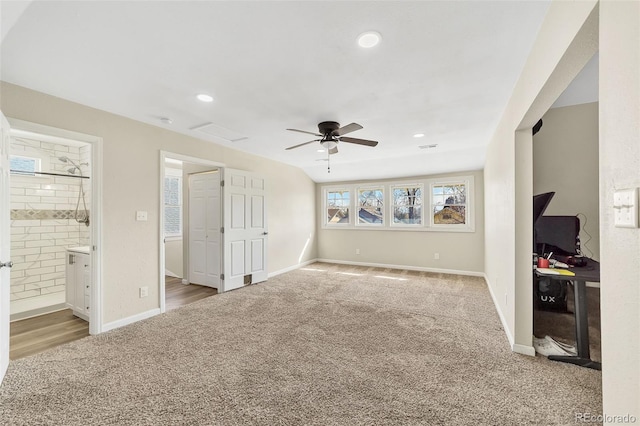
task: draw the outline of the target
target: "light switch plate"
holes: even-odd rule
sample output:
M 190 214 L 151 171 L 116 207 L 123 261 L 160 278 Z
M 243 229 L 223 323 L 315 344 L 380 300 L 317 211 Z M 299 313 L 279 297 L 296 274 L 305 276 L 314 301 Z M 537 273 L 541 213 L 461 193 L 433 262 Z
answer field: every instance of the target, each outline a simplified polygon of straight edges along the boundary
M 147 211 L 136 211 L 136 220 L 139 221 L 147 221 Z
M 626 189 L 618 190 L 614 192 L 614 227 L 637 228 L 638 226 L 638 188 Z

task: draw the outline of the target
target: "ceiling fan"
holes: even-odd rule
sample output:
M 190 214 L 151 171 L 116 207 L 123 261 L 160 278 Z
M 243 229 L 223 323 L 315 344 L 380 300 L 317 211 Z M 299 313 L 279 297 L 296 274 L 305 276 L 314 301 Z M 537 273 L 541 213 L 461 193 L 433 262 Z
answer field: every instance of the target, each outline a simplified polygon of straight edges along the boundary
M 347 137 L 342 136 L 344 135 L 363 128 L 362 126 L 356 123 L 352 123 L 342 127 L 341 128 L 339 123 L 331 121 L 326 121 L 318 124 L 319 133 L 295 129 L 286 129 L 286 130 L 315 135 L 321 138 L 286 148 L 286 150 L 290 150 L 296 148 L 315 142 L 319 142 L 327 150 L 329 154 L 336 154 L 338 151 L 338 143 L 343 142 L 367 146 L 374 147 L 379 143 L 376 141 Z

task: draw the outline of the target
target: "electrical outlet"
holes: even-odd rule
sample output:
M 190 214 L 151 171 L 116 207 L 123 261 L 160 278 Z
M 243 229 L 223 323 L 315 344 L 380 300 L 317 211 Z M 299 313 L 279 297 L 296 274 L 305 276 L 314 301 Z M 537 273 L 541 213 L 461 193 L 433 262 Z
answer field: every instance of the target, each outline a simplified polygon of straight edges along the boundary
M 136 221 L 147 221 L 148 216 L 147 211 L 136 211 Z
M 360 250 L 358 247 L 356 250 L 356 255 L 360 255 Z
M 434 253 L 434 258 L 435 260 L 439 260 L 440 258 L 440 254 L 438 253 Z
M 148 295 L 148 287 L 146 286 L 144 286 L 139 288 L 139 297 L 142 298 L 147 297 Z

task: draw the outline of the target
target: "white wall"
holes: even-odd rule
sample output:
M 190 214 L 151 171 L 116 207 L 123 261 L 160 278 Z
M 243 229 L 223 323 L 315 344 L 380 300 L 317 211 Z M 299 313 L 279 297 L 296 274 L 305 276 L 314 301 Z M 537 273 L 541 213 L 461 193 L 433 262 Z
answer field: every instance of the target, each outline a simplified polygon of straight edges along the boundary
M 1 109 L 8 117 L 97 136 L 103 138 L 103 207 L 103 242 L 102 246 L 103 272 L 103 323 L 108 323 L 159 308 L 159 216 L 159 150 L 168 151 L 222 163 L 230 167 L 260 173 L 267 179 L 269 242 L 269 271 L 273 272 L 288 268 L 316 257 L 315 226 L 315 184 L 298 168 L 226 148 L 218 145 L 125 118 L 3 82 L 1 86 Z M 142 222 L 134 220 L 136 210 L 148 211 L 148 221 Z M 149 297 L 138 298 L 139 286 L 149 286 Z
M 603 1 L 600 10 L 600 186 L 601 316 L 603 383 L 603 412 L 609 414 L 631 414 L 640 422 L 640 229 L 614 228 L 612 202 L 614 190 L 623 188 L 640 187 L 640 1 L 620 2 Z
M 599 195 L 598 102 L 550 109 L 543 117 L 543 127 L 533 138 L 533 193 L 538 194 L 552 191 L 556 193 L 544 215 L 579 215 L 582 228 L 580 234 L 582 248 L 586 255 L 596 260 L 600 260 L 599 237 Z
M 449 174 L 433 175 L 402 179 L 401 181 L 410 181 L 414 179 L 426 179 L 451 176 L 474 176 L 475 232 L 467 232 L 375 230 L 352 229 L 348 230 L 323 228 L 322 207 L 322 185 L 317 185 L 318 225 L 318 257 L 322 259 L 361 263 L 394 265 L 469 273 L 482 274 L 484 267 L 484 187 L 482 170 Z M 342 183 L 357 184 L 366 183 L 371 181 L 344 182 Z M 374 182 L 389 182 L 400 181 L 387 179 Z M 439 260 L 434 259 L 435 252 L 439 254 Z M 331 186 L 343 184 L 331 182 Z M 360 249 L 360 254 L 356 255 L 356 249 Z M 429 214 L 425 208 L 424 215 Z
M 488 148 L 484 174 L 486 215 L 485 238 L 485 270 L 490 290 L 513 349 L 525 353 L 531 353 L 532 319 L 531 262 L 532 232 L 531 220 L 533 181 L 531 142 L 530 129 L 543 115 L 597 50 L 597 1 L 569 2 L 556 1 L 552 3 L 518 82 Z
M 528 129 L 542 116 L 599 46 L 599 105 L 600 215 L 601 301 L 603 407 L 602 414 L 609 416 L 633 416 L 640 420 L 640 274 L 640 230 L 614 228 L 612 202 L 614 189 L 640 186 L 640 2 L 593 1 L 571 2 L 554 1 L 551 6 L 540 33 L 503 117 L 489 146 L 485 171 L 486 210 L 502 198 L 501 206 L 494 215 L 486 215 L 486 272 L 491 291 L 496 297 L 496 307 L 505 321 L 506 332 L 515 344 L 526 345 L 532 331 L 518 326 L 531 312 L 514 306 L 531 306 L 530 269 L 527 277 L 516 273 L 516 264 L 530 265 L 530 254 L 514 249 L 520 246 L 516 234 L 525 234 L 530 225 L 519 219 L 517 197 L 530 197 L 516 193 L 528 181 L 532 192 L 533 179 L 528 170 L 517 162 L 528 155 L 516 155 L 516 129 Z

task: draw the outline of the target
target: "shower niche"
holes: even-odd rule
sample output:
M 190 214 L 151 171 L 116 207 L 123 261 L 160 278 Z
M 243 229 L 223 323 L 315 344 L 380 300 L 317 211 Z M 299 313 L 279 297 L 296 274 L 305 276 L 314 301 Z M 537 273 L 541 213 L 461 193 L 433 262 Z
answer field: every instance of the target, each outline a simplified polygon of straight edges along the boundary
M 91 144 L 63 139 L 55 140 L 45 137 L 15 137 L 11 138 L 10 152 L 11 186 L 11 259 L 14 263 L 11 273 L 11 319 L 15 320 L 61 310 L 80 299 L 75 291 L 76 275 L 70 276 L 69 254 L 76 250 L 88 250 L 91 245 Z M 83 309 L 76 315 L 88 321 L 88 309 Z M 84 301 L 84 288 L 81 306 L 88 307 L 89 295 Z M 91 276 L 90 262 L 81 262 L 87 265 L 88 275 Z M 75 292 L 72 300 L 68 299 L 72 286 Z

